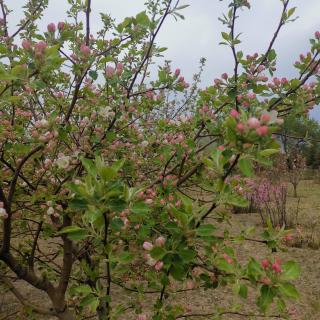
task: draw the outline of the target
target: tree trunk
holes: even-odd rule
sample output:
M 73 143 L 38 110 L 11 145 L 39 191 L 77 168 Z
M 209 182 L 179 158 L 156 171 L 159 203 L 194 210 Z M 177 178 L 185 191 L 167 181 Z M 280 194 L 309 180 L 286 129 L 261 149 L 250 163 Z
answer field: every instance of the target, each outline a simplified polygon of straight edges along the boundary
M 74 316 L 73 315 L 68 309 L 67 307 L 67 309 L 62 312 L 63 313 L 58 313 L 57 317 L 58 317 L 59 320 L 75 320 Z
M 297 198 L 298 197 L 297 192 L 297 184 L 293 184 L 294 192 L 294 197 Z

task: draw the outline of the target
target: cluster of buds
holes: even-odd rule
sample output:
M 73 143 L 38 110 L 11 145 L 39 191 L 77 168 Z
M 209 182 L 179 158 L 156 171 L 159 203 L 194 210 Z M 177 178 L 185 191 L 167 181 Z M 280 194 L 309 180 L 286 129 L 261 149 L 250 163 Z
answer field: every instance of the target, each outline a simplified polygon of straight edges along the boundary
M 281 269 L 282 262 L 281 260 L 277 258 L 272 264 L 268 259 L 263 259 L 261 262 L 261 267 L 265 270 L 270 270 L 270 269 L 275 273 L 280 274 L 278 273 L 282 273 L 282 267 Z
M 175 187 L 176 186 L 178 181 L 177 176 L 173 175 L 168 175 L 164 177 L 161 175 L 160 175 L 159 179 L 163 180 L 163 186 L 166 187 L 171 186 Z
M 49 130 L 50 125 L 48 121 L 46 119 L 42 119 L 40 120 L 39 120 L 34 123 L 34 127 L 35 129 L 31 133 L 34 138 L 38 138 L 41 142 L 48 142 L 58 137 L 58 131 L 54 130 Z
M 265 136 L 269 134 L 269 125 L 273 124 L 275 123 L 279 125 L 283 124 L 283 119 L 279 118 L 277 118 L 277 112 L 275 111 L 269 112 L 265 111 L 261 113 L 260 119 L 259 119 L 255 117 L 251 117 L 247 120 L 245 122 L 241 122 L 239 121 L 236 126 L 236 130 L 237 130 L 239 134 L 244 134 L 248 132 L 249 131 L 255 130 L 256 134 L 259 136 Z M 240 118 L 240 114 L 237 110 L 233 109 L 230 113 L 231 117 L 238 120 Z
M 54 206 L 54 205 L 52 201 L 47 201 L 46 206 L 47 204 L 47 210 L 46 212 L 49 217 L 59 218 L 60 216 L 59 212 L 57 211 L 62 211 L 62 207 L 61 205 L 57 205 L 55 209 Z
M 183 76 L 180 76 L 178 79 L 178 85 L 184 88 L 188 88 L 190 86 L 189 83 L 186 82 Z
M 139 198 L 145 200 L 143 201 L 147 204 L 152 204 L 157 195 L 155 191 L 156 190 L 149 188 L 151 189 L 144 190 L 146 191 L 141 191 L 138 195 Z
M 203 115 L 208 117 L 214 120 L 216 119 L 216 116 L 213 109 L 210 110 L 208 105 L 206 104 L 204 105 L 198 110 L 200 115 Z
M 111 66 L 107 66 L 105 70 L 106 77 L 109 79 L 113 78 L 116 74 L 119 78 L 122 75 L 124 66 L 123 65 L 122 63 L 118 63 L 115 68 Z
M 144 242 L 142 246 L 144 250 L 149 251 L 151 251 L 155 246 L 158 247 L 162 247 L 166 244 L 166 240 L 162 235 L 155 240 L 154 244 L 150 242 L 146 241 Z M 164 264 L 162 260 L 156 261 L 158 260 L 153 259 L 149 253 L 145 253 L 144 256 L 145 259 L 147 264 L 152 267 L 157 271 L 159 271 L 163 268 Z

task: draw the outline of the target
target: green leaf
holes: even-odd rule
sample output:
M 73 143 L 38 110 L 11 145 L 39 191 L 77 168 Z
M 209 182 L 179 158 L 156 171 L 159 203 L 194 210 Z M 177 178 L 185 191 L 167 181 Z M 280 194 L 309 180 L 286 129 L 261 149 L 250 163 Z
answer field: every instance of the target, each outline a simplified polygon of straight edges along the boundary
M 196 256 L 196 252 L 194 250 L 188 249 L 184 249 L 182 250 L 181 250 L 177 252 L 186 264 L 187 263 L 188 263 L 192 261 Z
M 240 297 L 243 297 L 241 298 L 246 299 L 248 295 L 248 287 L 246 285 L 242 284 L 240 284 L 238 293 Z
M 89 75 L 93 80 L 97 80 L 98 76 L 98 75 L 97 71 L 91 70 L 89 71 Z
M 131 263 L 133 261 L 134 257 L 134 255 L 132 253 L 128 252 L 124 252 L 120 254 L 119 258 L 119 262 L 125 264 Z
M 146 13 L 145 11 L 142 12 L 136 15 L 136 21 L 139 25 L 144 26 L 149 26 L 150 22 L 149 18 Z
M 271 50 L 270 51 L 268 55 L 268 59 L 269 61 L 273 61 L 276 57 L 277 55 L 275 50 L 273 49 Z
M 282 283 L 280 284 L 279 285 L 279 290 L 283 296 L 287 298 L 296 300 L 299 298 L 299 294 L 297 290 L 293 284 L 289 283 Z
M 261 156 L 264 157 L 268 157 L 274 154 L 276 154 L 280 152 L 280 149 L 266 149 L 259 152 L 260 157 Z
M 241 158 L 238 163 L 239 168 L 243 174 L 247 177 L 252 177 L 254 175 L 253 170 L 251 164 L 251 162 L 247 159 Z
M 301 272 L 300 267 L 295 261 L 288 261 L 282 265 L 282 269 L 283 271 L 281 275 L 281 279 L 284 280 L 293 280 L 297 279 L 300 275 Z
M 167 252 L 164 248 L 158 247 L 154 247 L 150 252 L 152 258 L 157 259 L 155 260 L 160 260 L 165 256 Z
M 265 312 L 272 303 L 274 298 L 276 295 L 276 290 L 273 288 L 266 285 L 263 285 L 260 290 L 260 296 L 258 299 L 257 304 L 260 308 L 261 310 Z
M 99 298 L 91 294 L 83 298 L 80 302 L 80 306 L 85 307 L 85 306 L 89 306 L 92 311 L 95 311 L 97 308 L 99 304 Z
M 206 225 L 201 225 L 196 231 L 198 236 L 204 236 L 204 237 L 213 235 L 214 231 L 215 233 L 216 227 L 214 225 L 210 224 L 204 224 Z
M 135 203 L 134 203 L 130 210 L 134 213 L 137 214 L 145 215 L 150 212 L 151 209 L 150 208 L 147 204 L 142 201 L 140 201 Z
M 87 235 L 87 230 L 81 228 L 76 226 L 67 226 L 69 227 L 65 227 L 57 233 L 60 235 L 62 235 L 66 234 L 69 239 L 72 240 L 76 241 L 84 239 Z
M 87 295 L 93 292 L 92 291 L 92 290 L 90 286 L 88 285 L 81 285 L 72 289 L 72 292 L 79 294 L 83 294 Z
M 100 169 L 100 174 L 103 180 L 105 181 L 109 181 L 117 177 L 117 173 L 113 168 L 109 167 L 104 167 Z
M 229 34 L 225 32 L 221 32 L 222 37 L 224 40 L 229 41 L 230 37 L 230 35 Z
M 173 278 L 180 281 L 184 278 L 186 274 L 186 270 L 184 269 L 183 265 L 175 263 L 175 264 L 172 265 L 170 270 L 171 270 L 170 274 L 171 274 Z

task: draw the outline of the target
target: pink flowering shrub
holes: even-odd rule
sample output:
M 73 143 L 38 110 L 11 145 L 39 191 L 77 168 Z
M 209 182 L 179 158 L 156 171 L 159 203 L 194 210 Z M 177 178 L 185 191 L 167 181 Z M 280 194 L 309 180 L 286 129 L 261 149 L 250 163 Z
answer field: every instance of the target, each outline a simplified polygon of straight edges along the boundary
M 254 184 L 249 195 L 253 202 L 254 206 L 258 211 L 260 215 L 263 225 L 267 225 L 267 221 L 270 221 L 273 227 L 288 227 L 287 211 L 286 207 L 287 199 L 287 182 L 281 182 L 274 184 L 268 179 L 258 179 Z
M 239 235 L 232 235 L 219 224 L 226 219 L 219 209 L 231 206 L 248 206 L 239 182 L 253 177 L 255 164 L 270 165 L 270 157 L 279 151 L 279 145 L 273 135 L 280 130 L 285 115 L 306 113 L 320 101 L 320 85 L 311 83 L 311 78 L 318 82 L 320 67 L 318 33 L 312 38 L 309 53 L 295 64 L 296 76 L 291 79 L 272 79 L 276 66 L 276 53 L 273 47 L 278 31 L 265 51 L 246 55 L 238 46 L 241 41 L 235 28 L 241 10 L 251 6 L 248 0 L 230 1 L 228 13 L 221 18 L 227 32 L 222 33 L 223 43 L 229 47 L 234 60 L 233 73 L 223 75 L 206 88 L 199 89 L 205 59 L 200 60 L 200 71 L 189 84 L 181 71 L 161 59 L 167 49 L 156 44 L 157 37 L 167 19 L 181 17 L 179 1 L 167 0 L 148 0 L 143 11 L 117 24 L 108 14 L 100 14 L 100 30 L 92 35 L 91 14 L 95 1 L 69 1 L 68 21 L 49 23 L 43 33 L 37 28 L 48 1 L 36 0 L 28 1 L 25 7 L 26 15 L 15 31 L 8 27 L 10 0 L 1 2 L 0 45 L 1 52 L 0 77 L 0 240 L 1 282 L 17 293 L 12 277 L 24 281 L 41 292 L 48 303 L 38 304 L 18 294 L 31 319 L 36 314 L 63 320 L 88 319 L 147 319 L 160 320 L 192 318 L 192 310 L 169 298 L 171 294 L 201 288 L 216 290 L 228 285 L 243 299 L 248 298 L 248 290 L 256 292 L 257 300 L 252 312 L 260 317 L 272 312 L 279 318 L 287 315 L 286 300 L 299 298 L 292 281 L 299 277 L 299 266 L 293 261 L 279 261 L 270 254 L 263 266 L 253 257 L 238 259 L 236 242 L 252 240 L 239 231 Z M 286 232 L 268 226 L 259 240 L 273 250 L 278 247 Z M 289 0 L 282 0 L 283 9 L 278 30 L 291 21 L 295 9 L 289 7 Z M 219 318 L 233 311 L 213 305 L 210 315 L 200 313 L 200 317 Z M 191 186 L 207 191 L 206 199 L 185 191 Z M 273 189 L 272 202 L 281 200 L 282 192 Z M 286 224 L 281 215 L 274 219 L 274 225 Z M 261 185 L 260 196 L 265 201 L 270 201 Z M 228 179 L 236 172 L 240 173 L 237 181 Z M 157 63 L 156 74 L 149 69 Z

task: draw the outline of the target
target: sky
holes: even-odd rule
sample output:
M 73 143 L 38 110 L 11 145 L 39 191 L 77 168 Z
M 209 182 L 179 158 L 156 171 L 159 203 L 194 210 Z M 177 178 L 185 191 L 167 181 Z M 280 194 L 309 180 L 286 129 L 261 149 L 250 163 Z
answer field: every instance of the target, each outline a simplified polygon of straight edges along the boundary
M 213 80 L 224 72 L 232 74 L 233 62 L 230 48 L 218 45 L 221 40 L 221 32 L 225 28 L 218 19 L 227 9 L 228 0 L 181 0 L 180 5 L 188 4 L 190 6 L 181 12 L 186 18 L 176 22 L 171 16 L 165 23 L 159 35 L 157 43 L 169 49 L 165 53 L 165 58 L 172 61 L 172 66 L 180 68 L 187 80 L 191 81 L 192 76 L 197 70 L 199 59 L 204 56 L 207 60 L 206 67 L 202 77 L 202 87 L 213 84 Z M 297 74 L 292 65 L 297 59 L 300 53 L 306 53 L 309 47 L 309 40 L 313 35 L 315 31 L 320 30 L 320 0 L 291 0 L 291 6 L 297 6 L 295 16 L 300 17 L 294 22 L 286 25 L 282 30 L 275 45 L 278 55 L 278 65 L 277 76 L 295 77 Z M 236 32 L 242 33 L 241 38 L 242 42 L 239 48 L 247 54 L 260 53 L 265 52 L 279 21 L 282 8 L 281 0 L 250 0 L 252 8 L 243 10 L 237 22 Z M 144 0 L 92 0 L 92 32 L 98 30 L 100 26 L 99 12 L 110 13 L 120 23 L 126 16 L 132 16 L 144 10 Z M 48 23 L 62 21 L 66 18 L 66 13 L 68 6 L 67 0 L 49 0 L 49 6 L 44 15 L 41 27 L 44 31 Z M 21 17 L 22 7 L 27 0 L 8 0 L 4 2 L 15 11 L 9 16 L 10 29 L 15 31 L 15 26 Z M 320 122 L 320 108 L 316 108 L 310 115 Z

